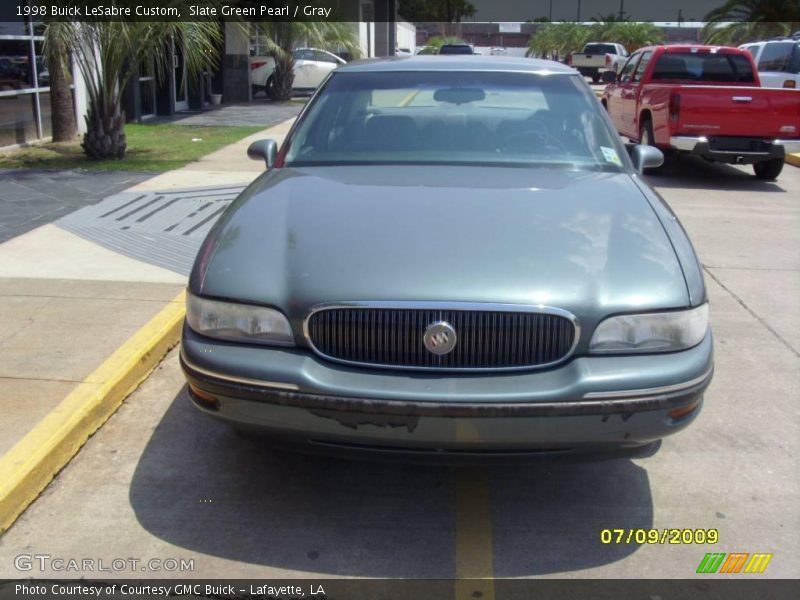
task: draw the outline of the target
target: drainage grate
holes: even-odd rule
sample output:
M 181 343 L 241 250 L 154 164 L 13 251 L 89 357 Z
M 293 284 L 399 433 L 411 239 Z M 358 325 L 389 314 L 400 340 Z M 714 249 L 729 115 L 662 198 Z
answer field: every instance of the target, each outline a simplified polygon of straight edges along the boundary
M 124 192 L 108 197 L 99 203 L 76 211 L 60 219 L 56 225 L 88 240 L 130 257 L 184 274 L 188 275 L 201 243 L 216 220 L 242 190 L 245 186 L 224 186 L 142 193 Z

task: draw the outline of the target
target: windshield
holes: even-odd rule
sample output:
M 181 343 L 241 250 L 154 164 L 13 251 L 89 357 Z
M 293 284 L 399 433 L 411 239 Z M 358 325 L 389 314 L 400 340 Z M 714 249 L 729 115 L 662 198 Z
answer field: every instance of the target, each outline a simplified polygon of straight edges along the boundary
M 284 164 L 288 166 L 348 164 L 503 164 L 518 165 L 559 164 L 579 167 L 618 170 L 622 168 L 622 145 L 600 112 L 600 105 L 586 84 L 577 76 L 518 73 L 429 71 L 415 72 L 338 73 L 333 75 L 303 117 L 290 141 Z
M 467 54 L 473 54 L 473 51 L 471 47 L 467 45 L 442 45 L 439 51 L 439 54 L 444 55 L 452 55 L 456 54 L 460 55 Z

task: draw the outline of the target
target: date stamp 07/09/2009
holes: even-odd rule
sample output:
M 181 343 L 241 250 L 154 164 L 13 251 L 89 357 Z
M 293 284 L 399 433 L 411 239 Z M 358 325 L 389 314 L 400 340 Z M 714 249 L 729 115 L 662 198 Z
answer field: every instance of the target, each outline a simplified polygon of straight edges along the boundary
M 655 528 L 617 528 L 600 530 L 600 542 L 606 544 L 717 544 L 719 540 L 719 533 L 718 529 L 665 528 L 661 529 Z

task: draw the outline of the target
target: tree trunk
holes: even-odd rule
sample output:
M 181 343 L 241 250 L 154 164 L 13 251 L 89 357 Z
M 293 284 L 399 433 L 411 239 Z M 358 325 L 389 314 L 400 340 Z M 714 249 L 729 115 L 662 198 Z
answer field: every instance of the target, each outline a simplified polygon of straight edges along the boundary
M 275 61 L 276 66 L 273 75 L 273 85 L 268 87 L 270 98 L 274 101 L 287 101 L 292 99 L 294 75 L 293 69 L 294 65 L 293 59 L 278 59 L 276 56 Z
M 67 52 L 60 40 L 56 40 L 53 54 L 60 59 L 48 61 L 48 68 L 50 75 L 50 91 L 52 138 L 54 142 L 64 142 L 73 140 L 77 132 L 74 105 L 70 85 L 70 75 L 64 64 L 66 61 L 60 60 Z
M 108 105 L 104 103 L 98 103 L 91 107 L 86 117 L 87 132 L 84 136 L 82 147 L 86 155 L 92 159 L 123 159 L 126 149 L 126 139 L 124 131 L 125 116 L 119 105 L 119 98 Z

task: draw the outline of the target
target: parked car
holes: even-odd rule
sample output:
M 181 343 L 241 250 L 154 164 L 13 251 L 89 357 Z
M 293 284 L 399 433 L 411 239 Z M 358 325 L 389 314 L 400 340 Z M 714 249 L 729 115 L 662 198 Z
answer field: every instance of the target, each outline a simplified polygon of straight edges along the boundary
M 347 64 L 344 60 L 327 51 L 313 48 L 299 48 L 293 51 L 294 61 L 294 76 L 293 89 L 297 92 L 307 92 L 315 90 L 329 73 L 341 65 Z M 273 84 L 273 77 L 275 64 L 273 57 L 250 57 L 252 96 L 262 91 L 270 95 L 270 90 Z
M 473 46 L 469 44 L 443 44 L 439 49 L 438 54 L 443 55 L 470 55 L 475 54 Z
M 0 57 L 0 91 L 14 90 L 29 87 L 27 82 L 28 76 L 26 68 L 5 57 Z
M 750 53 L 736 48 L 676 45 L 648 47 L 637 50 L 626 63 L 618 77 L 607 75 L 613 82 L 605 89 L 602 100 L 620 134 L 643 144 L 655 145 L 661 149 L 692 153 L 712 161 L 735 164 L 752 164 L 757 178 L 767 180 L 777 179 L 783 167 L 785 154 L 800 151 L 800 103 L 795 90 L 762 88 Z
M 580 72 L 582 76 L 591 77 L 593 83 L 598 83 L 603 73 L 607 71 L 618 72 L 627 59 L 629 55 L 626 49 L 621 43 L 591 42 L 586 44 L 581 52 L 572 53 L 567 56 L 567 63 Z
M 191 399 L 199 409 L 238 428 L 255 428 L 287 443 L 322 452 L 356 452 L 380 456 L 449 457 L 487 453 L 494 457 L 637 448 L 685 428 L 697 415 L 714 366 L 703 273 L 685 232 L 668 207 L 639 174 L 664 159 L 655 147 L 625 147 L 584 79 L 575 70 L 551 61 L 508 57 L 434 56 L 351 64 L 337 69 L 313 97 L 279 149 L 271 139 L 253 142 L 247 153 L 268 167 L 226 210 L 203 243 L 190 276 L 181 358 Z
M 414 51 L 413 53 L 409 48 L 396 48 L 395 52 L 395 56 L 401 57 L 412 56 L 414 55 Z
M 800 31 L 792 38 L 785 38 L 746 44 L 738 47 L 750 52 L 757 66 L 761 83 L 765 87 L 772 87 L 800 89 Z

